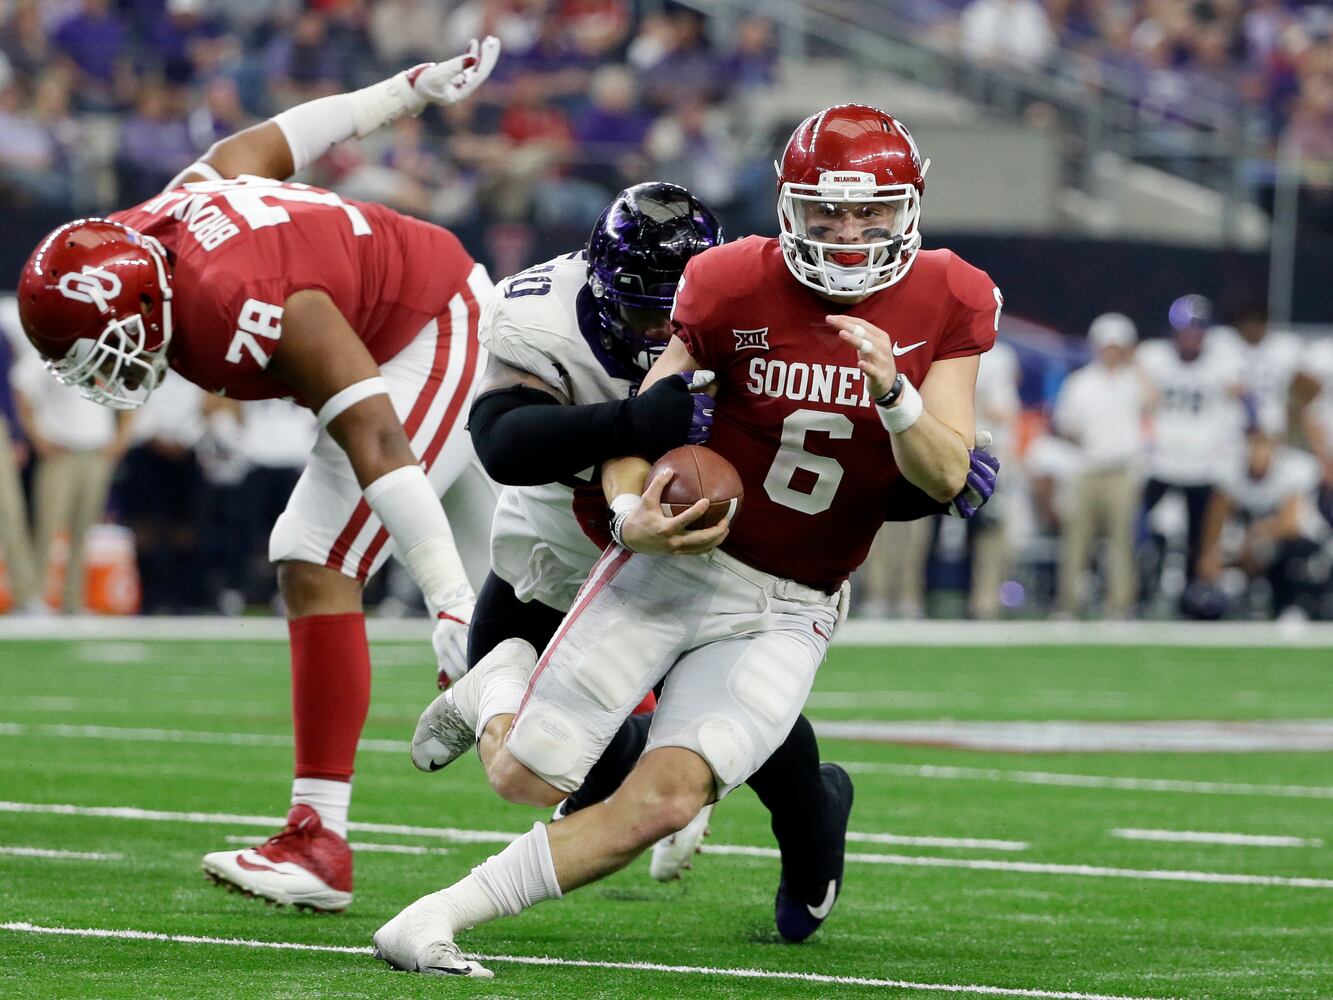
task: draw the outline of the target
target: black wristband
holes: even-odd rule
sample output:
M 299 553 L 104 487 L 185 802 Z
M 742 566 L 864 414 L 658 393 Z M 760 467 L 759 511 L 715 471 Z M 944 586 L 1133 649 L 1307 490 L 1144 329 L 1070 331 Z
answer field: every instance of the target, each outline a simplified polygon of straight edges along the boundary
M 906 379 L 902 372 L 898 372 L 889 391 L 882 396 L 875 399 L 876 405 L 886 408 L 892 406 L 900 397 L 905 389 Z

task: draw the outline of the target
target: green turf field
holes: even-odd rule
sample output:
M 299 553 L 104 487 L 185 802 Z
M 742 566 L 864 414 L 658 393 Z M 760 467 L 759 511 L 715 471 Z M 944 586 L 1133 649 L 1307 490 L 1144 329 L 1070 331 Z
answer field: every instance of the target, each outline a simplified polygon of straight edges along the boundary
M 0 641 L 0 995 L 31 997 L 551 997 L 560 998 L 1094 996 L 1224 998 L 1333 997 L 1333 773 L 1328 752 L 1018 753 L 823 739 L 823 755 L 852 769 L 857 789 L 845 893 L 823 931 L 803 946 L 779 944 L 770 917 L 778 866 L 773 857 L 734 849 L 772 847 L 764 813 L 745 789 L 717 809 L 710 845 L 683 882 L 661 886 L 648 879 L 646 859 L 606 882 L 464 936 L 464 948 L 491 958 L 495 981 L 438 980 L 392 973 L 368 956 L 369 934 L 406 902 L 458 878 L 503 841 L 460 837 L 456 831 L 522 832 L 535 814 L 494 799 L 474 758 L 432 777 L 414 772 L 402 748 L 434 682 L 427 645 L 376 644 L 374 697 L 357 779 L 354 822 L 418 827 L 416 831 L 353 830 L 353 842 L 424 849 L 419 853 L 360 852 L 356 903 L 342 916 L 319 916 L 269 908 L 206 884 L 198 868 L 200 854 L 277 830 L 262 819 L 285 814 L 290 757 L 285 644 L 278 642 Z M 1011 647 L 988 650 L 955 648 L 837 648 L 821 673 L 809 714 L 817 721 L 1205 721 L 1333 720 L 1333 654 L 1327 649 Z M 1163 842 L 1112 835 L 1120 829 L 1282 837 L 1278 843 Z M 43 934 L 28 926 L 207 937 L 205 942 Z M 329 949 L 255 947 L 284 941 Z M 90 857 L 35 857 L 32 850 Z

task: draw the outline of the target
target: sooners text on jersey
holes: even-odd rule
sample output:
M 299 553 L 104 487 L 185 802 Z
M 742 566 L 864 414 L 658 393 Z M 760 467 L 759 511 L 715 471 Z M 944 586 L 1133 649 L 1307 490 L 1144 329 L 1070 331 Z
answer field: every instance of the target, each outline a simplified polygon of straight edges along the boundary
M 264 371 L 280 339 L 283 309 L 289 295 L 313 288 L 328 294 L 380 365 L 399 352 L 433 319 L 447 312 L 449 300 L 457 293 L 468 295 L 466 279 L 474 263 L 455 236 L 441 228 L 403 216 L 382 206 L 346 200 L 327 190 L 255 177 L 199 182 L 175 188 L 109 218 L 158 239 L 171 254 L 175 331 L 170 351 L 170 367 L 205 389 L 245 400 L 291 396 L 293 390 Z
M 717 372 L 719 390 L 710 446 L 731 461 L 740 473 L 746 499 L 722 549 L 758 569 L 832 591 L 862 562 L 885 515 L 889 487 L 900 474 L 853 347 L 841 341 L 823 317 L 837 313 L 863 318 L 892 336 L 897 367 L 918 387 L 934 361 L 984 353 L 993 344 L 1002 301 L 990 277 L 947 250 L 922 251 L 905 279 L 853 306 L 838 305 L 797 284 L 788 272 L 776 240 L 751 237 L 706 251 L 689 262 L 673 308 L 674 329 L 700 367 Z

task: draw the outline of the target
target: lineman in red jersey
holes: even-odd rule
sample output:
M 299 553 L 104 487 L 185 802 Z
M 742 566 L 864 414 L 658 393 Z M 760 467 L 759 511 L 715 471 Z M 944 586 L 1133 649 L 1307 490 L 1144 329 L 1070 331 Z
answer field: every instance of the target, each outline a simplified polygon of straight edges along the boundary
M 127 410 L 142 404 L 170 367 L 204 389 L 241 399 L 293 397 L 315 411 L 322 429 L 311 458 L 269 540 L 290 622 L 296 760 L 291 809 L 285 830 L 258 848 L 210 853 L 203 862 L 212 879 L 269 900 L 341 911 L 352 899 L 352 857 L 345 838 L 354 756 L 369 701 L 370 663 L 361 602 L 362 584 L 396 548 L 437 617 L 434 647 L 441 669 L 459 677 L 465 669 L 466 626 L 475 598 L 468 578 L 484 579 L 495 492 L 476 459 L 461 415 L 484 366 L 476 325 L 491 281 L 450 232 L 374 205 L 345 201 L 332 192 L 282 181 L 341 141 L 433 104 L 462 100 L 490 74 L 500 46 L 489 38 L 454 60 L 416 67 L 372 87 L 299 105 L 270 121 L 221 141 L 155 198 L 105 219 L 77 220 L 51 233 L 28 260 L 19 285 L 24 329 L 56 377 L 101 403 Z M 440 498 L 452 518 L 466 527 L 455 541 Z
M 455 932 L 554 898 L 617 870 L 752 775 L 792 730 L 846 603 L 845 580 L 866 555 L 899 476 L 942 503 L 965 489 L 974 437 L 973 392 L 979 356 L 993 344 L 1001 299 L 988 277 L 947 251 L 921 252 L 918 225 L 925 167 L 907 130 L 878 108 L 852 105 L 827 109 L 798 126 L 780 164 L 779 240 L 751 238 L 705 251 L 690 260 L 676 294 L 673 339 L 644 381 L 644 388 L 683 370 L 716 372 L 715 420 L 709 446 L 732 461 L 741 475 L 746 500 L 736 525 L 690 530 L 705 502 L 674 518 L 663 515 L 660 501 L 666 475 L 647 484 L 648 462 L 630 457 L 603 464 L 614 544 L 605 551 L 523 689 L 505 657 L 483 660 L 453 690 L 439 731 L 474 729 L 492 787 L 512 801 L 547 807 L 577 788 L 639 696 L 664 681 L 643 756 L 614 796 L 548 826 L 539 825 L 450 887 L 412 903 L 374 935 L 378 955 L 399 969 L 465 975 L 490 974 L 456 947 Z M 836 898 L 836 879 L 824 899 L 806 903 L 807 921 L 821 921 Z

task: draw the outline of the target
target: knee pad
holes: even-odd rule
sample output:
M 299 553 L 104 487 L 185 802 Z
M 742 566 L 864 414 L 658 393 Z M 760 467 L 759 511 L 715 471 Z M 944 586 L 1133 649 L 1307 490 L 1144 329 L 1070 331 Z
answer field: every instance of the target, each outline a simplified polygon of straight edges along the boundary
M 571 793 L 582 784 L 591 762 L 584 762 L 586 741 L 583 731 L 574 718 L 564 711 L 549 705 L 530 702 L 523 710 L 510 731 L 505 744 L 510 753 L 535 774 L 557 789 Z
M 753 745 L 747 733 L 736 722 L 723 716 L 713 716 L 702 721 L 696 729 L 697 749 L 713 771 L 720 789 L 734 784 L 752 767 Z
M 646 681 L 642 644 L 635 641 L 635 631 L 631 628 L 618 635 L 603 635 L 595 647 L 582 653 L 572 672 L 573 681 L 605 711 L 616 711 L 632 701 L 636 703 L 641 699 Z
M 733 670 L 728 683 L 730 692 L 740 706 L 754 717 L 769 725 L 777 725 L 794 716 L 804 702 L 808 657 L 803 650 L 789 657 L 779 657 L 770 655 L 748 656 Z

